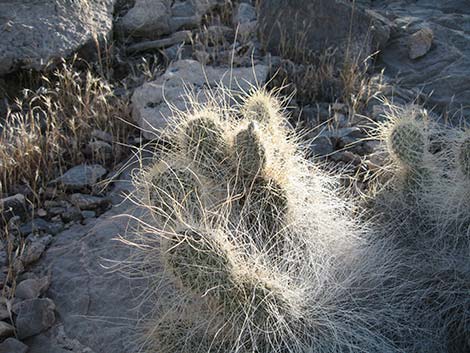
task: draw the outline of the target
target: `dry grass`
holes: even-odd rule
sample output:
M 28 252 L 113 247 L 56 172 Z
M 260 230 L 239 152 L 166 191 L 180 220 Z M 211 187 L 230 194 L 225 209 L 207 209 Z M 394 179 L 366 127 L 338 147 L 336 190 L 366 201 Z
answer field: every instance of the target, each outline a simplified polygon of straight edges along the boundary
M 90 160 L 84 153 L 85 146 L 92 140 L 92 131 L 98 129 L 111 134 L 115 141 L 112 145 L 114 159 L 111 164 L 120 160 L 125 149 L 120 143 L 126 143 L 130 127 L 126 122 L 129 115 L 126 100 L 116 97 L 113 92 L 113 87 L 103 79 L 95 75 L 89 70 L 81 72 L 75 70 L 73 64 L 64 63 L 49 77 L 41 77 L 41 86 L 37 91 L 25 90 L 22 98 L 17 100 L 7 113 L 1 127 L 0 144 L 0 191 L 9 194 L 17 184 L 24 184 L 37 196 L 47 183 L 68 167 L 87 161 L 104 162 L 101 155 L 92 155 Z

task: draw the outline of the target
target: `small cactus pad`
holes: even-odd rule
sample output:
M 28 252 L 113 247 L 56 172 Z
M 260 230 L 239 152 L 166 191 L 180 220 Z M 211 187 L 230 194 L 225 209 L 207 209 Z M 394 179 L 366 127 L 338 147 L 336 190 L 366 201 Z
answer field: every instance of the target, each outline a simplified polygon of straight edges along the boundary
M 400 123 L 393 127 L 390 133 L 388 144 L 391 153 L 397 160 L 412 169 L 418 169 L 423 163 L 425 147 L 425 136 L 423 128 L 419 126 L 417 122 L 403 122 L 405 123 Z
M 227 146 L 223 129 L 214 113 L 210 112 L 203 112 L 194 119 L 188 121 L 184 131 L 183 144 L 183 148 L 188 158 L 195 161 L 202 172 L 209 175 L 216 174 L 227 157 Z
M 248 120 L 253 120 L 258 122 L 262 124 L 268 124 L 274 122 L 278 119 L 278 105 L 277 101 L 273 98 L 267 93 L 263 91 L 259 91 L 249 96 L 244 103 L 240 110 L 243 117 Z
M 200 296 L 206 295 L 210 298 L 220 298 L 230 285 L 230 277 L 234 266 L 233 257 L 229 243 L 219 236 L 197 231 L 188 229 L 168 240 L 164 250 L 164 255 L 166 262 L 168 268 L 178 280 L 184 288 Z
M 186 168 L 180 168 L 166 167 L 163 171 L 159 172 L 152 176 L 149 186 L 149 198 L 150 204 L 159 215 L 165 220 L 174 219 L 178 210 L 184 210 L 191 213 L 193 216 L 197 216 L 200 209 L 200 184 L 196 177 L 190 169 Z
M 262 178 L 257 178 L 248 191 L 242 207 L 242 217 L 247 224 L 248 228 L 261 238 L 256 240 L 262 248 L 282 248 L 283 244 L 283 237 L 280 232 L 286 224 L 286 219 L 288 207 L 287 194 L 284 188 L 274 180 L 270 180 Z
M 462 171 L 466 178 L 470 179 L 470 137 L 466 137 L 460 145 L 458 149 L 458 162 L 460 170 Z
M 258 175 L 266 166 L 266 152 L 261 140 L 259 128 L 257 122 L 251 122 L 246 129 L 242 130 L 236 135 L 234 144 L 238 169 L 240 170 L 243 175 L 254 176 Z

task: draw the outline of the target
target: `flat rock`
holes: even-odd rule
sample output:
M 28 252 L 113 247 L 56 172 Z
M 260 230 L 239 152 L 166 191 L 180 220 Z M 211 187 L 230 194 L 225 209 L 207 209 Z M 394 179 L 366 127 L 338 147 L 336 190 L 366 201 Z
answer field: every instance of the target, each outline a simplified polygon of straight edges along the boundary
M 54 312 L 55 308 L 55 303 L 50 299 L 45 298 L 41 299 L 31 299 L 25 300 L 13 306 L 13 311 L 17 314 L 16 323 L 17 333 L 19 338 L 22 339 L 36 335 L 50 328 L 55 322 L 56 317 Z
M 107 172 L 105 168 L 100 165 L 96 164 L 92 165 L 79 165 L 72 168 L 67 171 L 53 182 L 58 183 L 69 189 L 77 190 L 95 185 Z
M 216 90 L 219 85 L 236 90 L 243 90 L 248 91 L 252 85 L 264 84 L 269 68 L 265 65 L 259 64 L 252 67 L 233 68 L 231 73 L 229 68 L 205 66 L 194 60 L 180 60 L 171 64 L 167 71 L 155 81 L 145 83 L 136 89 L 132 97 L 132 116 L 142 129 L 145 137 L 151 139 L 158 135 L 158 129 L 164 128 L 172 115 L 172 111 L 169 104 L 183 110 L 187 108 L 187 99 L 186 94 L 188 90 L 203 100 L 208 92 Z
M 134 37 L 149 37 L 151 38 L 170 33 L 170 27 L 169 20 L 171 16 L 170 8 L 171 0 L 136 0 L 134 7 L 129 10 L 119 22 L 119 27 L 124 33 L 126 35 Z
M 14 338 L 9 338 L 4 341 L 4 342 L 0 343 L 0 353 L 27 353 L 28 349 L 28 346 Z
M 94 36 L 100 37 L 107 37 L 112 28 L 113 15 L 115 0 L 103 0 L 97 1 L 79 0 L 75 1 L 53 0 L 46 1 L 30 0 L 2 0 L 0 4 L 0 76 L 13 71 L 19 68 L 41 70 L 51 61 L 66 57 L 90 44 L 94 46 Z
M 115 267 L 117 262 L 129 259 L 131 249 L 115 239 L 131 228 L 135 226 L 125 214 L 134 214 L 131 203 L 124 202 L 87 225 L 76 224 L 54 238 L 43 257 L 35 266 L 36 271 L 51 275 L 51 284 L 45 295 L 54 301 L 59 322 L 63 327 L 64 333 L 70 340 L 79 342 L 84 347 L 89 347 L 88 351 L 76 349 L 56 338 L 55 326 L 43 333 L 28 339 L 27 343 L 31 348 L 30 353 L 36 353 L 53 352 L 72 352 L 114 353 L 118 352 L 135 353 L 139 351 L 135 329 L 136 324 L 141 315 L 139 307 L 141 303 L 142 287 L 147 282 L 139 278 L 133 279 L 117 270 L 123 268 Z M 149 308 L 144 306 L 144 312 L 148 312 Z
M 75 193 L 70 196 L 70 200 L 72 204 L 73 204 L 81 210 L 92 210 L 100 207 L 104 207 L 108 205 L 110 201 L 106 198 L 97 196 L 78 193 Z

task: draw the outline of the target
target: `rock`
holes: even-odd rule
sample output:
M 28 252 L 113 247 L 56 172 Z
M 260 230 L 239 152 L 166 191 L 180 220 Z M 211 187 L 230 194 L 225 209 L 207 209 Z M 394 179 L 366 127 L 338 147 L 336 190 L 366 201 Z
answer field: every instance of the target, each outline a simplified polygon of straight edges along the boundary
M 76 207 L 68 207 L 61 215 L 62 220 L 66 223 L 79 221 L 83 218 L 82 217 L 80 210 Z
M 94 129 L 91 134 L 91 137 L 96 139 L 99 140 L 110 143 L 110 144 L 113 143 L 114 139 L 112 135 L 109 133 L 101 130 L 95 129 Z
M 51 0 L 47 1 L 27 0 L 8 0 L 0 2 L 0 76 L 14 71 L 18 68 L 40 70 L 44 69 L 50 61 L 58 60 L 80 50 L 84 54 L 87 47 L 95 47 L 94 36 L 100 38 L 107 37 L 112 28 L 113 15 L 115 0 L 87 1 L 83 0 L 75 1 Z
M 167 102 L 180 109 L 186 109 L 186 100 L 185 89 L 192 90 L 199 98 L 204 101 L 206 93 L 217 88 L 217 84 L 221 82 L 223 86 L 237 90 L 241 89 L 248 91 L 251 85 L 258 83 L 262 85 L 266 78 L 268 70 L 267 66 L 259 64 L 253 67 L 233 68 L 232 75 L 229 68 L 213 67 L 203 67 L 199 62 L 192 60 L 180 60 L 171 64 L 165 73 L 155 81 L 145 83 L 136 89 L 132 97 L 132 115 L 138 125 L 142 128 L 144 136 L 151 139 L 158 135 L 157 130 L 165 127 L 172 114 L 170 107 Z
M 109 200 L 107 198 L 90 195 L 76 193 L 71 195 L 70 199 L 71 203 L 75 205 L 77 207 L 82 210 L 93 210 L 100 207 L 105 207 L 109 204 Z
M 27 353 L 28 349 L 28 346 L 14 338 L 9 338 L 4 341 L 4 342 L 0 343 L 0 353 Z
M 21 219 L 25 219 L 27 215 L 27 208 L 25 196 L 21 194 L 17 194 L 12 196 L 0 199 L 0 222 L 4 221 L 8 222 L 12 217 L 17 216 Z
M 50 226 L 51 224 L 45 220 L 41 218 L 36 218 L 31 221 L 25 224 L 20 227 L 20 233 L 24 236 L 26 236 L 34 232 L 34 233 L 39 232 L 49 232 L 50 230 Z
M 233 21 L 234 26 L 238 26 L 236 25 L 246 23 L 256 21 L 257 17 L 256 11 L 255 7 L 248 3 L 240 3 L 237 8 L 234 16 Z
M 112 146 L 108 143 L 103 141 L 90 141 L 87 146 L 86 153 L 95 160 L 98 160 L 103 162 L 107 162 L 113 159 L 113 150 Z
M 47 236 L 40 237 L 28 236 L 27 241 L 24 252 L 21 255 L 19 259 L 24 266 L 28 266 L 39 259 L 50 242 L 52 237 L 51 235 L 45 235 Z
M 189 43 L 191 40 L 191 31 L 181 31 L 174 33 L 170 36 L 162 39 L 157 40 L 140 42 L 129 46 L 126 50 L 130 53 L 137 53 L 149 50 L 155 50 L 170 47 L 176 44 Z
M 470 41 L 468 25 L 470 21 L 470 10 L 467 0 L 439 1 L 429 0 L 420 0 L 419 2 L 385 1 L 380 2 L 376 10 L 393 21 L 393 31 L 391 39 L 380 55 L 378 64 L 385 68 L 385 74 L 390 77 L 397 77 L 391 84 L 398 85 L 402 88 L 409 89 L 429 95 L 426 99 L 427 105 L 439 113 L 445 112 L 446 116 L 455 116 L 455 123 L 460 123 L 459 119 L 470 114 Z M 409 59 L 409 37 L 423 28 L 432 28 L 434 38 L 431 51 L 417 60 Z M 411 99 L 416 99 L 417 93 Z
M 0 340 L 6 338 L 6 337 L 10 337 L 14 335 L 14 330 L 13 326 L 3 321 L 0 321 Z
M 82 216 L 84 219 L 95 218 L 96 216 L 96 212 L 88 210 L 84 210 L 86 211 L 82 211 Z
M 325 156 L 330 154 L 334 152 L 334 147 L 331 141 L 328 137 L 324 136 L 320 136 L 316 138 L 315 138 L 310 145 L 310 148 L 312 152 L 315 156 Z
M 342 128 L 329 130 L 325 130 L 320 133 L 321 136 L 324 136 L 335 139 L 341 139 L 347 136 L 352 137 L 360 138 L 363 137 L 363 134 L 359 127 L 347 127 L 346 128 Z
M 50 282 L 48 277 L 43 277 L 39 279 L 32 278 L 24 280 L 19 283 L 16 288 L 15 295 L 17 298 L 24 299 L 33 299 L 39 297 L 48 287 Z
M 130 9 L 118 23 L 118 27 L 123 33 L 126 36 L 136 37 L 155 38 L 162 35 L 170 33 L 170 27 L 169 20 L 171 16 L 170 8 L 171 0 L 136 0 L 134 7 Z
M 433 36 L 433 31 L 429 28 L 424 28 L 410 36 L 409 43 L 409 55 L 410 59 L 415 59 L 419 58 L 423 56 L 430 50 L 433 40 L 434 34 Z
M 55 322 L 55 303 L 50 299 L 45 298 L 41 299 L 31 299 L 25 300 L 13 306 L 13 311 L 17 314 L 16 323 L 18 337 L 22 339 L 36 335 L 50 328 Z
M 98 182 L 107 172 L 105 168 L 100 165 L 96 164 L 92 165 L 87 165 L 83 164 L 72 168 L 67 171 L 53 182 L 59 183 L 68 189 L 75 190 L 79 190 L 83 188 L 92 186 Z
M 55 238 L 42 259 L 35 266 L 36 271 L 51 272 L 52 283 L 46 294 L 56 303 L 56 312 L 60 322 L 48 331 L 28 339 L 27 343 L 34 353 L 55 352 L 55 347 L 63 347 L 49 334 L 58 325 L 63 325 L 65 332 L 70 339 L 78 341 L 90 350 L 78 350 L 68 345 L 64 352 L 135 353 L 139 352 L 139 345 L 135 344 L 136 333 L 133 328 L 139 317 L 150 310 L 149 305 L 141 302 L 142 289 L 149 284 L 144 280 L 125 276 L 107 266 L 111 265 L 114 269 L 115 261 L 124 261 L 132 256 L 131 249 L 116 241 L 118 234 L 124 234 L 129 227 L 138 226 L 123 214 L 136 214 L 130 201 L 126 201 L 98 218 L 90 225 L 75 224 Z M 142 313 L 134 309 L 137 307 L 142 308 Z
M 258 18 L 262 42 L 272 54 L 278 55 L 282 52 L 290 51 L 298 54 L 292 56 L 292 60 L 299 55 L 306 55 L 309 59 L 331 47 L 337 49 L 335 56 L 343 63 L 346 55 L 353 59 L 364 60 L 385 44 L 389 36 L 390 29 L 386 20 L 372 11 L 366 11 L 357 7 L 353 7 L 351 3 L 341 1 L 319 0 L 266 0 L 261 2 Z

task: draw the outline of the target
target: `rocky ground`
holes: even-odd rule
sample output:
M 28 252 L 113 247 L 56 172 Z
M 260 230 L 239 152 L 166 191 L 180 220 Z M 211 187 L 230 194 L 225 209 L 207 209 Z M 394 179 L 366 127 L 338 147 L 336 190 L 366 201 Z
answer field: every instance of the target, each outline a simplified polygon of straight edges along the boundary
M 303 59 L 262 39 L 270 24 L 276 23 L 280 13 L 291 11 L 288 2 L 298 7 L 298 1 L 266 0 L 259 5 L 251 1 L 185 0 L 86 1 L 66 2 L 57 0 L 47 3 L 29 0 L 0 2 L 0 93 L 4 110 L 14 91 L 19 92 L 15 79 L 24 70 L 46 70 L 47 64 L 77 52 L 92 61 L 95 44 L 114 40 L 118 47 L 113 70 L 114 76 L 127 84 L 116 89 L 125 90 L 131 101 L 132 120 L 143 131 L 137 140 L 145 142 L 159 136 L 155 129 L 165 125 L 171 104 L 182 109 L 186 105 L 181 96 L 188 89 L 202 97 L 219 84 L 238 89 L 276 81 L 275 73 L 291 82 L 285 93 L 295 85 L 297 92 L 290 104 L 293 124 L 301 128 L 315 129 L 306 135 L 305 144 L 311 149 L 311 156 L 346 166 L 354 173 L 371 171 L 380 161 L 376 141 L 365 140 L 371 122 L 382 119 L 384 97 L 398 104 L 421 103 L 434 112 L 435 118 L 461 124 L 470 111 L 470 6 L 467 0 L 379 0 L 357 1 L 357 16 L 371 26 L 356 25 L 353 20 L 352 37 L 339 11 L 351 13 L 351 1 L 325 8 L 321 14 L 313 8 L 321 1 L 313 1 L 302 10 L 314 27 L 306 30 L 308 40 L 296 46 L 307 53 L 319 51 L 318 42 L 328 46 L 340 39 L 353 42 L 352 51 L 365 58 L 379 51 L 359 81 L 372 91 L 354 97 L 314 91 L 315 81 L 307 72 L 315 60 Z M 122 194 L 131 191 L 131 169 L 138 166 L 129 154 L 129 159 L 110 168 L 99 164 L 81 164 L 69 169 L 50 183 L 42 204 L 31 206 L 29 193 L 21 191 L 7 195 L 0 201 L 2 216 L 7 225 L 0 250 L 0 353 L 63 353 L 129 353 L 139 351 L 133 329 L 144 310 L 139 296 L 145 283 L 143 279 L 130 278 L 116 269 L 117 262 L 129 258 L 129 250 L 116 239 L 135 225 L 130 215 L 140 211 Z M 131 63 L 146 58 L 147 69 L 137 74 L 130 72 Z M 101 146 L 109 145 L 111 137 L 97 130 L 93 141 Z M 284 15 L 289 43 L 300 43 L 288 21 L 292 17 Z M 16 237 L 22 239 L 20 247 L 8 240 Z M 314 26 L 329 27 L 319 32 Z

